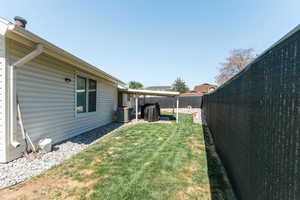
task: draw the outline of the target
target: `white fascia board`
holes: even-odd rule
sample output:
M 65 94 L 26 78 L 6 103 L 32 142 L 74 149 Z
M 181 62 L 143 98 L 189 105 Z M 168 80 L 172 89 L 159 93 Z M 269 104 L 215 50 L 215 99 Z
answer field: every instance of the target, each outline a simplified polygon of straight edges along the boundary
M 118 89 L 123 90 L 127 90 L 128 88 L 129 87 L 125 84 L 118 84 Z
M 2 18 L 0 18 L 0 35 L 4 36 L 6 34 L 8 27 L 10 23 L 11 22 L 9 22 Z
M 122 91 L 126 93 L 128 93 L 140 95 L 145 95 L 162 96 L 179 96 L 180 94 L 179 92 L 165 91 L 146 90 L 140 89 L 133 89 L 127 88 L 129 89 L 120 89 L 120 91 Z

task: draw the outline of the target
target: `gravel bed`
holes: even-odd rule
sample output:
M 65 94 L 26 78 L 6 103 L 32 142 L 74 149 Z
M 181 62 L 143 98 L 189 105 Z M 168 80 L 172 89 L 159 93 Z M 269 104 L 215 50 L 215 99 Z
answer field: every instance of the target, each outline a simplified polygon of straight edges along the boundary
M 8 187 L 14 185 L 23 181 L 31 177 L 36 176 L 47 170 L 55 165 L 59 164 L 63 161 L 82 150 L 95 141 L 110 132 L 118 128 L 123 125 L 120 123 L 112 123 L 107 125 L 106 125 L 72 138 L 63 142 L 53 146 L 53 151 L 45 154 L 39 153 L 31 153 L 26 157 L 22 157 L 6 164 L 0 164 L 0 189 Z

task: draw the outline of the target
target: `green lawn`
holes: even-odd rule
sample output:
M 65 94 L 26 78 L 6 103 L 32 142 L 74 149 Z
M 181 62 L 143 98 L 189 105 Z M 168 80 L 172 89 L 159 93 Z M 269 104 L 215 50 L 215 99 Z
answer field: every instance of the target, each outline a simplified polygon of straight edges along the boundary
M 115 200 L 126 199 L 130 200 L 171 199 L 210 199 L 210 188 L 208 174 L 204 139 L 202 126 L 193 123 L 191 115 L 180 115 L 180 123 L 165 124 L 161 123 L 147 123 L 124 127 L 99 141 L 70 159 L 55 167 L 43 174 L 13 188 L 0 191 L 0 199 L 76 199 Z

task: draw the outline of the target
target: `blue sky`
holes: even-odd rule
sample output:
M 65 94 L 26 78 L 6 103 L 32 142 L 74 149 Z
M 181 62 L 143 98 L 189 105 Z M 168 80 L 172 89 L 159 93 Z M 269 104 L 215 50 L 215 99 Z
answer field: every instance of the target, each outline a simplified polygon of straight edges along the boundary
M 0 16 L 12 21 L 14 16 L 18 15 L 26 18 L 29 22 L 27 28 L 51 42 L 124 81 L 136 80 L 142 82 L 145 86 L 160 85 L 171 85 L 176 78 L 180 77 L 185 80 L 189 87 L 206 82 L 213 83 L 218 71 L 219 63 L 225 60 L 229 51 L 235 48 L 254 48 L 256 53 L 260 53 L 297 25 L 300 20 L 300 0 L 287 0 L 283 1 L 275 0 L 211 0 L 207 1 L 195 0 L 108 0 L 104 1 L 54 0 L 10 0 L 0 2 Z

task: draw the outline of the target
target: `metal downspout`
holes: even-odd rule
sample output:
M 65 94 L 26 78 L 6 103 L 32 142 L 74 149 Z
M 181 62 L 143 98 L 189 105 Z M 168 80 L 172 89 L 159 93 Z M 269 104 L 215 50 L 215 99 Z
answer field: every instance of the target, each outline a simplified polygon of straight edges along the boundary
M 17 111 L 17 102 L 16 85 L 16 81 L 15 74 L 16 76 L 16 71 L 15 71 L 17 67 L 20 67 L 27 63 L 39 55 L 43 52 L 43 45 L 39 43 L 36 47 L 36 49 L 16 62 L 10 66 L 10 144 L 14 147 L 16 148 L 20 146 L 20 142 L 16 141 L 14 135 L 16 134 L 17 130 L 17 119 L 16 115 Z

